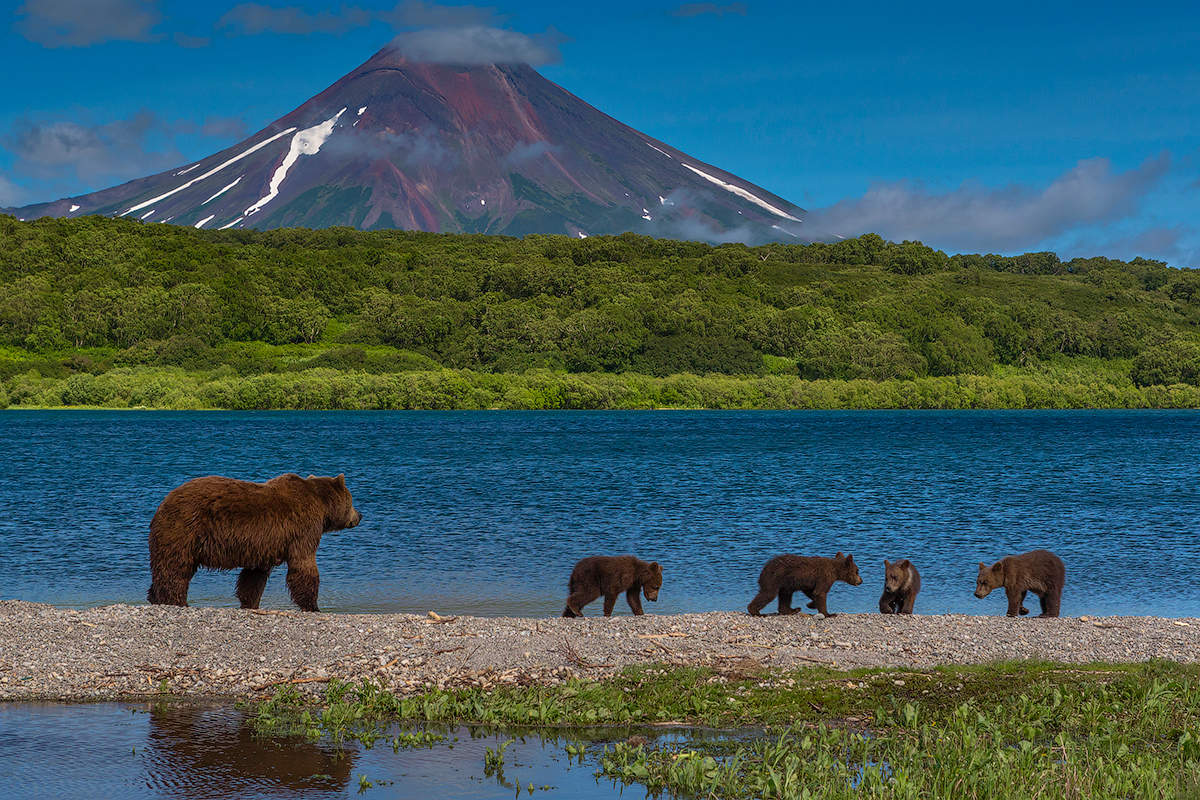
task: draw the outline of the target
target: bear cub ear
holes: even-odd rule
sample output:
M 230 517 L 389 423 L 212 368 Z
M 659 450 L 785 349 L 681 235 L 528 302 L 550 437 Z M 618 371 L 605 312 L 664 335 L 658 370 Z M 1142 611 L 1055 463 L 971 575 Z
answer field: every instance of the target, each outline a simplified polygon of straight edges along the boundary
M 905 569 L 911 566 L 909 559 L 904 559 L 898 562 L 897 561 L 897 566 L 903 569 Z
M 836 553 L 835 559 L 844 559 L 844 555 L 841 550 Z
M 661 574 L 662 572 L 662 565 L 655 561 L 650 563 L 650 569 L 656 573 Z
M 987 565 L 983 562 L 979 562 L 979 569 L 981 572 L 987 569 Z
M 884 563 L 885 569 L 891 566 L 889 561 L 886 559 L 885 558 Z
M 317 476 L 313 474 L 309 474 L 307 478 L 307 480 L 312 480 L 316 478 Z
M 339 473 L 336 477 L 336 481 L 338 485 L 344 487 L 345 485 L 345 480 L 344 473 Z

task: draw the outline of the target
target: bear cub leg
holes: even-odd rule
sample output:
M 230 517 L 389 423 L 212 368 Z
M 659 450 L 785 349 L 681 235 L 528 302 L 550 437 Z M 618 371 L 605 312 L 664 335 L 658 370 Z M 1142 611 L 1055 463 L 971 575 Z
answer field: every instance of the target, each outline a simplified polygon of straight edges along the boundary
M 792 599 L 795 592 L 782 590 L 778 593 L 778 613 L 781 615 L 788 615 L 797 613 L 797 609 L 792 608 Z
M 644 613 L 639 595 L 641 590 L 641 586 L 635 586 L 626 592 L 626 599 L 631 610 L 634 615 L 643 615 Z
M 582 608 L 592 602 L 600 596 L 600 592 L 595 590 L 591 591 L 584 590 L 571 593 L 567 600 L 563 615 L 565 617 L 583 617 Z
M 758 616 L 764 607 L 775 598 L 775 594 L 761 589 L 748 605 L 747 610 L 750 615 Z
M 243 609 L 255 609 L 259 608 L 261 598 L 271 571 L 271 569 L 246 568 L 242 570 L 237 580 L 235 593 L 239 600 Z
M 1052 592 L 1047 592 L 1046 594 L 1039 596 L 1040 605 L 1042 610 L 1041 617 L 1058 617 L 1060 608 L 1060 598 Z
M 1006 592 L 1008 599 L 1008 605 L 1007 616 L 1013 617 L 1028 614 L 1028 609 L 1023 605 L 1027 591 L 1006 587 Z

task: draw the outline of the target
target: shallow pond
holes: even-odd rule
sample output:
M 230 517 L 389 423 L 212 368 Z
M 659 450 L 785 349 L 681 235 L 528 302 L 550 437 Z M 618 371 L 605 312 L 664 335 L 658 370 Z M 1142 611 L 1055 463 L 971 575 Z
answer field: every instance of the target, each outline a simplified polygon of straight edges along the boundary
M 665 565 L 665 586 L 649 613 L 745 609 L 763 561 L 780 552 L 855 554 L 865 583 L 857 589 L 839 584 L 829 596 L 832 611 L 874 611 L 882 585 L 884 558 L 910 557 L 924 578 L 917 612 L 1004 613 L 1002 592 L 981 601 L 973 597 L 977 563 L 1041 546 L 1059 552 L 1068 567 L 1063 614 L 1200 615 L 1200 468 L 1200 413 L 1141 411 L 989 412 L 0 412 L 0 596 L 74 606 L 143 601 L 148 583 L 147 526 L 164 494 L 190 477 L 214 473 L 259 480 L 284 472 L 345 474 L 365 521 L 357 529 L 326 535 L 319 554 L 322 608 L 333 611 L 397 611 L 552 616 L 561 612 L 570 566 L 587 554 L 635 552 Z M 192 603 L 234 605 L 232 573 L 202 573 L 192 585 Z M 268 583 L 265 606 L 288 606 L 281 569 Z
M 105 798 L 111 800 L 182 798 L 189 800 L 358 797 L 463 800 L 512 800 L 519 782 L 525 796 L 531 783 L 536 797 L 582 800 L 623 797 L 642 799 L 646 791 L 594 776 L 602 740 L 592 741 L 583 757 L 569 757 L 564 746 L 577 738 L 551 740 L 464 728 L 435 728 L 448 738 L 429 747 L 394 750 L 385 734 L 369 749 L 353 742 L 340 746 L 297 739 L 280 740 L 255 737 L 242 712 L 228 707 L 182 704 L 110 703 L 85 705 L 0 703 L 0 774 L 4 780 L 3 796 L 9 800 L 56 798 Z M 486 750 L 497 751 L 512 738 L 504 753 L 503 774 L 486 774 Z M 674 731 L 662 736 L 671 741 L 684 734 Z M 608 738 L 623 738 L 628 732 L 612 731 Z

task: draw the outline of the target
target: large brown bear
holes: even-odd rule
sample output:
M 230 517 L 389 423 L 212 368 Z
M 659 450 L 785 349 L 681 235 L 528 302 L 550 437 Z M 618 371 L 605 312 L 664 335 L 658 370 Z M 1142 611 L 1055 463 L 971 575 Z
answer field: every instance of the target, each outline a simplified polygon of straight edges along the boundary
M 779 555 L 768 561 L 760 573 L 759 582 L 760 590 L 748 606 L 748 612 L 752 615 L 758 615 L 763 607 L 777 597 L 779 614 L 784 615 L 797 613 L 800 609 L 792 609 L 791 602 L 793 594 L 798 590 L 811 599 L 806 607 L 815 609 L 824 616 L 832 616 L 827 609 L 826 602 L 827 594 L 835 580 L 841 580 L 853 586 L 861 585 L 862 581 L 852 555 L 844 555 L 839 551 L 834 558 L 818 557 L 805 557 L 789 554 Z
M 1027 592 L 1032 592 L 1039 597 L 1042 610 L 1041 617 L 1059 617 L 1062 590 L 1065 583 L 1065 567 L 1060 558 L 1047 550 L 1035 550 L 1019 555 L 1005 557 L 990 567 L 980 561 L 975 596 L 981 599 L 986 597 L 993 589 L 1003 586 L 1006 590 L 1008 601 L 1007 615 L 1011 617 L 1028 614 L 1028 610 L 1023 604 Z
M 920 589 L 920 574 L 907 558 L 893 563 L 885 559 L 885 586 L 879 602 L 880 612 L 886 614 L 913 614 L 915 599 Z
M 354 527 L 362 521 L 342 475 L 333 478 L 285 474 L 261 484 L 215 476 L 194 479 L 171 491 L 158 508 L 150 524 L 149 545 L 152 581 L 148 594 L 149 603 L 186 606 L 189 583 L 198 568 L 242 569 L 235 590 L 243 608 L 257 608 L 271 570 L 286 561 L 288 565 L 287 583 L 292 600 L 304 611 L 317 611 L 319 577 L 315 555 L 323 533 Z
M 611 616 L 618 596 L 624 592 L 631 611 L 636 615 L 644 614 L 638 592 L 643 592 L 648 600 L 656 601 L 662 582 L 662 566 L 657 562 L 645 562 L 631 555 L 619 556 L 595 556 L 584 558 L 575 565 L 569 580 L 569 595 L 562 617 L 581 617 L 583 607 L 600 596 L 604 596 L 604 616 Z

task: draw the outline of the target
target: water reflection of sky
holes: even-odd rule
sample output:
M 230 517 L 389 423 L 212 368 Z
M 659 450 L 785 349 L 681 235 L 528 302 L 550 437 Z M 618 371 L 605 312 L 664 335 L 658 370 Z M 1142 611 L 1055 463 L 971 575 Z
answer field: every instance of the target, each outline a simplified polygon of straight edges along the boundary
M 910 557 L 923 573 L 918 612 L 1004 613 L 1003 597 L 973 598 L 976 564 L 1039 546 L 1057 551 L 1068 565 L 1063 614 L 1200 615 L 1200 502 L 1195 483 L 1200 456 L 1200 415 L 1193 412 L 1097 412 L 412 412 L 406 413 L 4 412 L 0 434 L 0 596 L 72 605 L 143 601 L 148 580 L 145 529 L 162 495 L 189 477 L 215 473 L 258 480 L 285 472 L 345 473 L 366 521 L 357 529 L 327 535 L 319 552 L 323 609 L 525 615 L 558 614 L 573 561 L 587 554 L 635 552 L 665 564 L 665 589 L 648 613 L 745 609 L 763 561 L 779 552 L 856 555 L 865 584 L 834 587 L 831 610 L 875 611 L 886 558 Z M 232 605 L 233 574 L 201 573 L 192 585 L 192 603 Z M 281 573 L 269 582 L 265 605 L 287 605 Z

